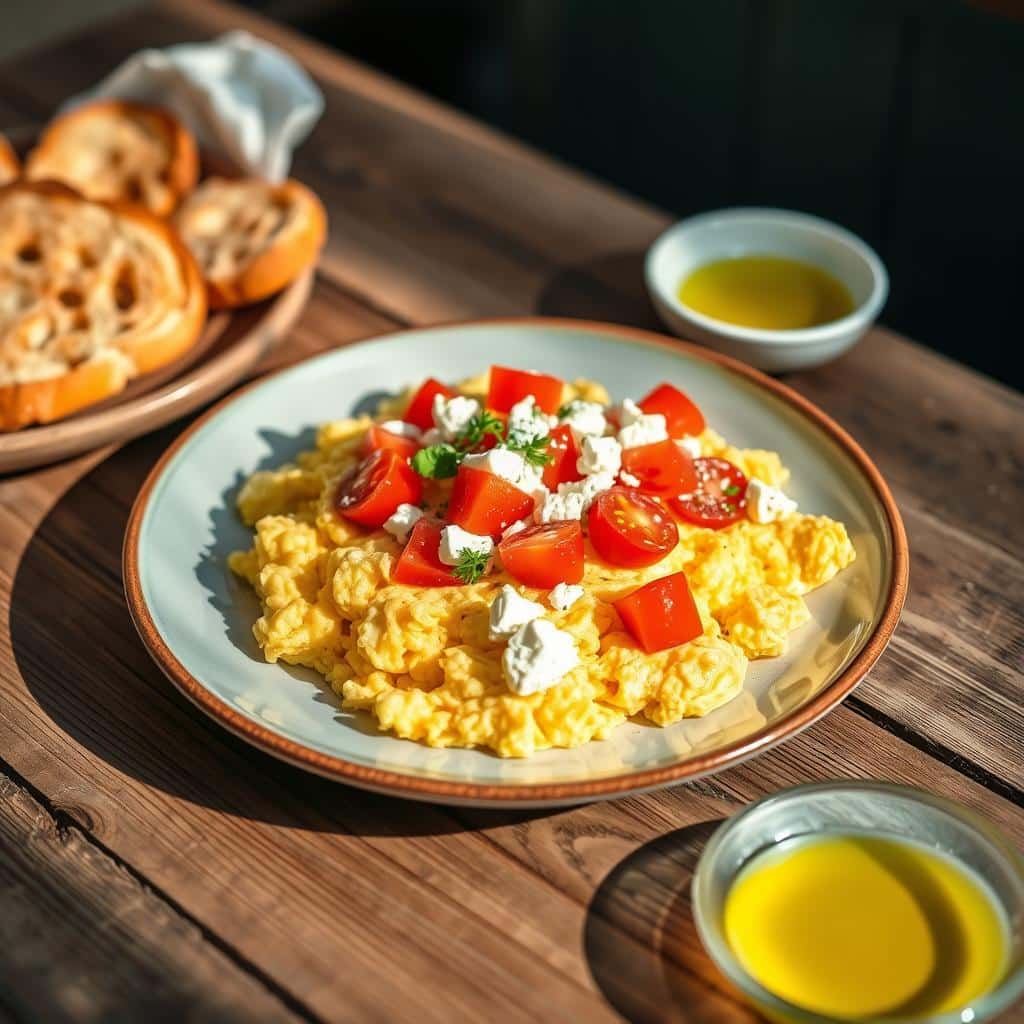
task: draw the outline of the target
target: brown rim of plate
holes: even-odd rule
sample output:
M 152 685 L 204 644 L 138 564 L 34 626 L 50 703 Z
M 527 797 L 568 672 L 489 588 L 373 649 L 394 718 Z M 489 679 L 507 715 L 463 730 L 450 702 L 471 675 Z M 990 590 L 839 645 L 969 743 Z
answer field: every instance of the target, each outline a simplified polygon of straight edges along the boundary
M 705 361 L 715 363 L 755 383 L 792 406 L 843 448 L 868 480 L 886 514 L 892 538 L 892 573 L 883 611 L 872 634 L 847 668 L 804 707 L 741 741 L 670 766 L 582 782 L 504 785 L 446 781 L 364 766 L 316 751 L 285 738 L 244 716 L 207 689 L 184 668 L 159 635 L 143 597 L 138 567 L 140 530 L 152 490 L 171 460 L 192 436 L 238 397 L 277 374 L 262 377 L 221 400 L 184 431 L 165 451 L 144 481 L 130 512 L 123 549 L 123 570 L 126 598 L 133 621 L 152 657 L 181 692 L 226 728 L 268 753 L 320 774 L 358 786 L 419 799 L 482 801 L 502 804 L 585 801 L 656 788 L 721 770 L 762 752 L 805 729 L 842 701 L 859 683 L 882 654 L 900 618 L 907 591 L 909 567 L 908 544 L 902 520 L 890 490 L 868 456 L 846 431 L 808 400 L 780 382 L 736 360 L 688 342 L 678 341 L 646 330 L 585 320 L 528 316 L 492 318 L 428 325 L 368 337 L 365 341 L 440 328 L 513 325 L 563 329 L 604 334 L 613 333 L 634 344 L 685 352 Z

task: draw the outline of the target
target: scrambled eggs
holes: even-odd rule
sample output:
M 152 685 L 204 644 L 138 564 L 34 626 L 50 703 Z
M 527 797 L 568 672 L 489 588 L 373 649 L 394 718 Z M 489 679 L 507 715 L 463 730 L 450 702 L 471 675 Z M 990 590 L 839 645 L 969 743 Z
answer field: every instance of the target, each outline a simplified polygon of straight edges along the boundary
M 502 672 L 503 641 L 488 639 L 489 607 L 510 576 L 500 570 L 467 586 L 415 587 L 392 583 L 391 575 L 402 546 L 382 530 L 368 531 L 338 516 L 333 505 L 338 478 L 361 459 L 369 417 L 327 423 L 319 429 L 315 448 L 276 470 L 257 472 L 245 482 L 238 499 L 239 514 L 255 531 L 253 548 L 230 556 L 230 568 L 253 586 L 263 606 L 253 631 L 267 661 L 307 666 L 322 674 L 347 708 L 369 711 L 383 730 L 433 746 L 486 747 L 506 757 L 521 757 L 549 747 L 573 747 L 604 736 L 632 715 L 662 726 L 711 712 L 740 693 L 749 660 L 782 654 L 788 634 L 810 618 L 802 595 L 828 581 L 855 558 L 844 525 L 824 517 L 795 513 L 766 524 L 743 519 L 720 531 L 679 523 L 679 543 L 661 562 L 644 569 L 617 569 L 597 559 L 587 539 L 583 597 L 564 610 L 549 610 L 546 617 L 575 639 L 580 663 L 549 689 L 524 697 L 510 691 Z M 612 603 L 649 580 L 684 571 L 701 616 L 704 634 L 685 644 L 648 655 L 627 632 Z M 725 457 L 747 475 L 779 488 L 790 475 L 774 452 L 736 449 L 708 428 L 698 439 L 701 454 Z M 565 386 L 564 398 L 609 402 L 602 386 L 579 380 Z M 402 415 L 409 394 L 384 404 L 379 419 Z M 442 502 L 451 481 L 428 481 L 427 500 Z M 488 381 L 485 374 L 460 386 L 463 395 L 483 395 Z M 545 592 L 519 587 L 523 596 L 543 603 Z

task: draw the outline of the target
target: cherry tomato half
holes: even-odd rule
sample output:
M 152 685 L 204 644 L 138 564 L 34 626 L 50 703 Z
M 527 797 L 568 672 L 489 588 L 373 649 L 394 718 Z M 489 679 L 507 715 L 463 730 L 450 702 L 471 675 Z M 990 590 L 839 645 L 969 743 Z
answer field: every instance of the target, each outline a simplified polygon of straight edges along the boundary
M 513 405 L 529 395 L 534 395 L 536 407 L 549 414 L 555 414 L 560 406 L 563 389 L 562 381 L 551 376 L 492 365 L 490 372 L 490 385 L 486 404 L 488 408 L 501 412 L 509 412 Z
M 572 430 L 567 423 L 552 429 L 547 450 L 552 459 L 544 467 L 542 481 L 553 492 L 560 483 L 578 481 L 584 477 L 577 469 L 577 461 L 581 453 Z
M 747 478 L 739 468 L 727 460 L 716 457 L 703 457 L 693 460 L 698 482 L 694 489 L 669 499 L 670 507 L 684 520 L 709 529 L 722 529 L 743 517 L 746 505 Z
M 598 554 L 611 565 L 630 568 L 645 567 L 658 562 L 678 544 L 678 528 L 665 508 L 656 500 L 636 490 L 620 487 L 615 487 L 597 496 L 587 513 L 590 540 Z
M 434 426 L 432 411 L 434 395 L 441 394 L 447 399 L 454 397 L 455 392 L 439 381 L 433 378 L 428 378 L 420 387 L 411 400 L 408 408 L 402 418 L 407 422 L 412 423 L 422 430 L 428 430 Z
M 663 414 L 666 419 L 667 432 L 671 438 L 677 438 L 701 434 L 705 428 L 705 420 L 700 410 L 686 395 L 670 384 L 662 383 L 637 404 L 647 414 Z
M 475 534 L 488 535 L 497 540 L 509 525 L 533 513 L 535 504 L 533 497 L 502 478 L 488 472 L 461 466 L 456 475 L 448 505 L 447 521 Z
M 649 654 L 686 643 L 703 634 L 703 626 L 685 575 L 681 571 L 646 584 L 627 596 L 614 602 L 617 611 L 632 636 Z
M 420 448 L 420 444 L 412 438 L 393 433 L 383 429 L 379 424 L 372 424 L 367 432 L 366 447 L 368 453 L 381 449 L 391 449 L 408 461 Z
M 442 523 L 423 517 L 414 525 L 406 545 L 396 563 L 392 577 L 394 582 L 423 587 L 456 586 L 463 585 L 463 581 L 454 575 L 451 567 L 441 562 L 438 554 L 442 529 Z
M 335 510 L 347 519 L 371 527 L 380 527 L 402 503 L 417 504 L 422 496 L 423 481 L 402 456 L 390 449 L 378 449 L 344 475 L 339 483 L 335 501 Z
M 648 493 L 663 495 L 676 495 L 690 491 L 697 485 L 697 477 L 693 465 L 693 459 L 672 440 L 666 440 L 624 449 L 622 453 L 622 469 L 639 480 L 638 489 Z
M 584 575 L 584 545 L 582 529 L 579 521 L 569 520 L 555 522 L 529 527 L 511 536 L 499 544 L 498 551 L 505 570 L 519 582 L 527 586 L 550 589 L 560 582 L 579 583 Z

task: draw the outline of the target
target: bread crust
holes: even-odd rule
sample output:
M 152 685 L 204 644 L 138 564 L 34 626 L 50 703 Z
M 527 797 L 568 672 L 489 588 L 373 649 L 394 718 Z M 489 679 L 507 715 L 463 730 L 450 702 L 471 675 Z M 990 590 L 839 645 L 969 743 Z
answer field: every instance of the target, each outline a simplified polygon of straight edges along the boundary
M 124 344 L 109 342 L 101 354 L 54 376 L 0 384 L 0 431 L 16 430 L 34 423 L 47 423 L 64 417 L 121 392 L 130 379 L 165 365 L 184 353 L 197 341 L 204 325 L 207 307 L 203 280 L 194 259 L 171 226 L 136 204 L 118 202 L 102 203 L 88 200 L 60 182 L 22 180 L 0 188 L 0 205 L 13 193 L 28 192 L 55 201 L 68 200 L 109 210 L 116 217 L 131 221 L 159 239 L 173 255 L 184 285 L 184 300 L 174 317 L 163 317 L 159 329 L 144 337 L 134 338 Z
M 74 187 L 88 198 L 103 201 L 126 201 L 145 206 L 158 216 L 168 216 L 199 179 L 199 158 L 195 139 L 185 126 L 171 113 L 161 108 L 122 100 L 100 100 L 78 106 L 50 122 L 36 146 L 26 158 L 25 173 L 28 178 L 60 180 Z M 91 126 L 101 134 L 112 135 L 120 121 L 138 121 L 161 138 L 168 152 L 160 167 L 148 169 L 138 166 L 138 147 L 116 151 L 121 164 L 97 170 L 94 162 L 87 161 L 82 169 L 69 166 L 85 144 L 80 136 Z M 108 121 L 108 129 L 103 133 L 103 121 Z
M 208 179 L 191 194 L 178 210 L 175 220 L 186 243 L 197 253 L 204 276 L 211 309 L 235 308 L 260 301 L 287 286 L 315 263 L 326 237 L 327 225 L 326 213 L 318 197 L 304 185 L 291 179 L 273 186 L 253 179 Z M 258 189 L 265 195 L 268 207 L 275 204 L 288 211 L 284 226 L 266 245 L 228 274 L 212 272 L 202 266 L 202 255 L 189 226 L 191 216 L 198 207 L 215 200 L 215 189 Z
M 0 132 L 0 186 L 7 184 L 19 177 L 21 173 L 21 163 L 6 137 Z

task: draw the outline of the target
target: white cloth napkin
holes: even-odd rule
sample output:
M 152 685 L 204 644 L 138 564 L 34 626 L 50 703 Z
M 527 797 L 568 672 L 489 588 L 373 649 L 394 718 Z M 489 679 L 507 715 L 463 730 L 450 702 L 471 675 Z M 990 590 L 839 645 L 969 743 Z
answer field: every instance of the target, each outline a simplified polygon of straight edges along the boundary
M 233 31 L 209 43 L 176 45 L 162 50 L 150 49 L 135 54 L 88 92 L 72 99 L 66 106 L 101 98 L 116 98 L 154 104 L 170 109 L 193 131 L 201 147 L 222 153 L 247 173 L 277 182 L 287 177 L 295 147 L 308 135 L 324 110 L 323 96 L 307 73 L 283 51 L 242 31 Z

